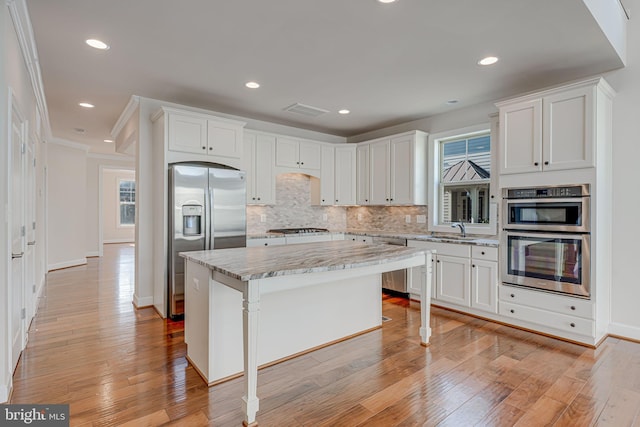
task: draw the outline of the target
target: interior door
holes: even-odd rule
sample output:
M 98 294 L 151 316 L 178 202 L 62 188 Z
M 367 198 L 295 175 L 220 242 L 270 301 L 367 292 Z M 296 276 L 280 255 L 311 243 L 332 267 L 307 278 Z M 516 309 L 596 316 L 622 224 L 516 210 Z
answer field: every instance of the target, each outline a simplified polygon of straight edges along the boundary
M 12 254 L 11 269 L 10 302 L 11 311 L 10 322 L 12 353 L 12 370 L 16 367 L 22 350 L 24 346 L 24 288 L 25 284 L 24 275 L 25 229 L 24 200 L 24 172 L 25 130 L 26 125 L 14 102 L 12 104 L 10 153 L 11 151 L 11 203 L 10 207 L 11 227 L 11 250 Z

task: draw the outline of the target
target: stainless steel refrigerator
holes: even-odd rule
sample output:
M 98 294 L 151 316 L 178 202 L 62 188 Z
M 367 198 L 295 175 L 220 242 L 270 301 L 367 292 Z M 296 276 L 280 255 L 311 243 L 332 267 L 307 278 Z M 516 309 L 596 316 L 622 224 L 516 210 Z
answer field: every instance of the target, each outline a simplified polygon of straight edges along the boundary
M 246 247 L 246 190 L 245 173 L 222 165 L 202 163 L 177 163 L 169 166 L 169 222 L 168 303 L 168 316 L 173 319 L 181 318 L 184 313 L 184 259 L 179 256 L 179 252 L 240 247 Z

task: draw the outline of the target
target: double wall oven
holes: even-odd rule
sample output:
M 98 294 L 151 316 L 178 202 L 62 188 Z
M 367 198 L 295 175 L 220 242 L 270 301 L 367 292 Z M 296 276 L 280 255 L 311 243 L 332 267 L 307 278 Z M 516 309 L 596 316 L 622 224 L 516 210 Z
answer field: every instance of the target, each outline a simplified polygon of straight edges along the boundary
M 539 188 L 515 188 L 503 190 L 503 270 L 502 281 L 506 284 L 560 293 L 590 299 L 590 202 L 589 185 L 560 186 Z

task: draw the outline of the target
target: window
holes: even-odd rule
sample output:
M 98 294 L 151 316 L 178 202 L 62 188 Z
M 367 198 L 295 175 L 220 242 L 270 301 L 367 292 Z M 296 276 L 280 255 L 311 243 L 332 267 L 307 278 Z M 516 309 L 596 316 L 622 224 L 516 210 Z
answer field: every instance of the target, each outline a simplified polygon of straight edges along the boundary
M 428 230 L 434 232 L 455 233 L 451 226 L 453 223 L 464 222 L 467 234 L 492 235 L 497 234 L 497 205 L 491 197 L 492 186 L 497 185 L 496 176 L 492 176 L 492 169 L 495 164 L 495 154 L 491 148 L 492 142 L 492 129 L 497 129 L 497 115 L 489 123 L 470 126 L 465 128 L 452 130 L 429 135 L 429 179 Z
M 474 224 L 489 224 L 489 196 L 491 165 L 490 134 L 486 132 L 467 137 L 446 139 L 438 141 L 440 153 L 439 175 L 439 216 L 441 224 L 449 224 L 455 222 L 462 222 Z
M 127 180 L 119 180 L 119 206 L 120 210 L 119 219 L 119 225 L 124 226 L 130 226 L 135 224 L 135 181 Z

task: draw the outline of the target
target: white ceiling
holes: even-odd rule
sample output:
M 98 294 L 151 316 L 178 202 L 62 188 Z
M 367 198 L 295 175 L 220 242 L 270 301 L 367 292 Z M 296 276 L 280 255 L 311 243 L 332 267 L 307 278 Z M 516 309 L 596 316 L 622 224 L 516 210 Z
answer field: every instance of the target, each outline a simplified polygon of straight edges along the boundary
M 53 136 L 104 148 L 110 146 L 104 142 L 132 94 L 349 137 L 372 130 L 608 71 L 623 66 L 621 61 L 581 0 L 400 0 L 392 4 L 382 4 L 375 0 L 133 0 L 27 0 L 36 40 Z M 297 102 L 331 111 L 315 119 L 287 112 L 282 109 Z M 112 47 L 107 51 L 93 50 L 83 42 L 89 38 L 100 38 Z M 501 58 L 494 66 L 480 67 L 476 61 L 489 54 Z M 261 83 L 261 89 L 249 90 L 243 84 L 251 79 Z M 77 106 L 82 100 L 96 105 L 91 111 Z M 344 117 L 336 111 L 347 107 L 353 113 Z M 76 134 L 74 128 L 87 129 L 83 135 Z M 453 98 L 460 101 L 452 106 L 445 103 Z

